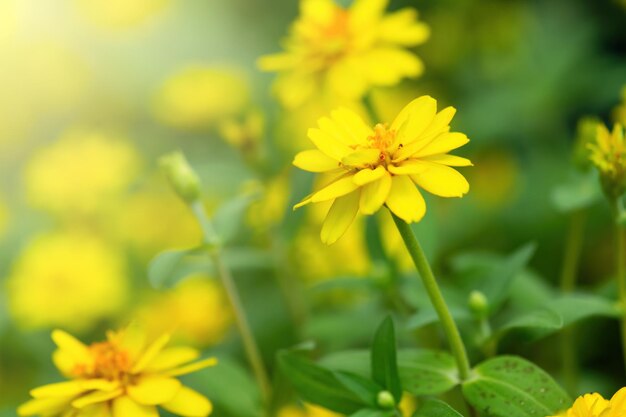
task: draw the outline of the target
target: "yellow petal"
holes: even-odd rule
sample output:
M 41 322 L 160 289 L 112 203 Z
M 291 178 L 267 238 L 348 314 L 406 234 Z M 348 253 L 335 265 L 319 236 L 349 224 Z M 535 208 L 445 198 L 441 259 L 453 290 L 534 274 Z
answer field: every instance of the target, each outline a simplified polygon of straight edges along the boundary
M 363 73 L 360 61 L 352 58 L 345 58 L 338 61 L 330 67 L 327 73 L 327 81 L 329 89 L 341 97 L 348 100 L 360 99 L 368 88 L 368 84 Z
M 131 370 L 131 373 L 138 373 L 142 371 L 158 354 L 165 346 L 169 342 L 170 338 L 170 334 L 164 334 L 155 340 L 145 351 L 139 358 Z
M 415 185 L 408 176 L 393 176 L 391 188 L 388 196 L 386 200 L 386 204 L 393 213 L 408 223 L 417 222 L 422 219 L 426 211 L 426 207 L 425 202 L 421 194 Z
M 398 132 L 397 137 L 400 143 L 406 144 L 417 139 L 422 132 L 431 124 L 436 114 L 436 100 L 429 96 L 421 96 L 411 102 L 402 109 L 392 124 L 391 129 Z
M 350 135 L 354 144 L 365 144 L 369 136 L 373 135 L 373 131 L 363 120 L 358 114 L 346 108 L 339 108 L 331 112 L 332 119 Z
M 423 73 L 424 67 L 422 61 L 414 54 L 403 49 L 397 48 L 386 47 L 373 49 L 364 54 L 360 59 L 362 62 L 362 70 L 368 80 L 374 85 L 387 86 L 395 85 L 405 77 L 416 77 Z
M 165 370 L 194 360 L 200 356 L 200 352 L 198 350 L 188 347 L 171 347 L 162 350 L 144 369 L 145 372 L 151 372 Z
M 389 0 L 355 0 L 349 10 L 350 16 L 350 21 L 354 26 L 356 28 L 368 27 L 376 23 L 383 14 L 388 4 Z
M 265 71 L 282 71 L 294 67 L 299 58 L 292 54 L 286 53 L 278 53 L 262 56 L 257 61 L 257 66 L 260 70 Z
M 374 169 L 363 169 L 356 173 L 353 177 L 354 183 L 360 186 L 370 183 L 379 179 L 384 176 L 387 172 L 383 166 L 379 166 Z
M 77 409 L 76 417 L 111 417 L 111 413 L 109 405 L 106 403 L 102 403 L 98 404 L 95 404 L 84 408 L 79 411 Z
M 318 149 L 331 158 L 340 161 L 346 155 L 352 152 L 351 148 L 335 139 L 327 133 L 318 128 L 310 128 L 308 131 L 308 136 Z
M 417 152 L 411 156 L 415 158 L 420 158 L 433 155 L 445 153 L 464 145 L 470 141 L 465 134 L 454 132 L 441 134 L 432 140 L 432 141 Z
M 135 385 L 130 385 L 127 389 L 127 393 L 129 397 L 139 404 L 146 405 L 158 405 L 170 401 L 177 393 L 181 386 L 181 382 L 174 378 L 155 375 L 142 377 Z
M 353 182 L 353 175 L 349 174 L 340 178 L 313 194 L 311 201 L 315 203 L 329 200 L 337 198 L 345 195 L 355 190 L 359 186 Z
M 82 408 L 90 405 L 99 403 L 107 401 L 111 399 L 116 398 L 123 394 L 123 388 L 119 388 L 112 391 L 94 391 L 86 395 L 80 397 L 72 401 L 72 406 L 76 408 Z
M 114 400 L 112 410 L 113 417 L 159 417 L 157 409 L 155 406 L 147 406 L 138 404 L 128 397 L 124 396 Z
M 610 401 L 610 404 L 613 409 L 622 410 L 626 410 L 626 388 L 622 388 L 614 394 Z
M 51 337 L 60 350 L 65 352 L 74 358 L 74 362 L 83 363 L 88 363 L 92 360 L 90 352 L 87 346 L 73 336 L 64 331 L 58 329 L 53 331 Z
M 374 214 L 383 205 L 387 198 L 391 187 L 392 179 L 390 174 L 385 171 L 383 177 L 376 181 L 367 184 L 362 188 L 359 207 L 362 214 L 369 215 Z
M 111 334 L 110 338 L 118 338 L 120 347 L 124 351 L 128 352 L 131 359 L 134 360 L 138 358 L 146 343 L 146 332 L 142 325 L 137 322 L 132 322 L 120 332 L 116 334 Z
M 445 154 L 437 154 L 439 155 L 434 155 L 422 158 L 423 161 L 426 161 L 445 165 L 450 166 L 462 167 L 467 166 L 473 166 L 472 162 L 469 159 L 453 155 Z
M 103 390 L 110 391 L 116 389 L 120 385 L 116 382 L 109 381 L 104 379 L 94 379 L 90 380 L 76 380 L 57 383 L 45 385 L 31 390 L 30 394 L 34 397 L 38 398 L 45 397 L 71 397 L 89 390 Z
M 312 202 L 312 194 L 309 194 L 309 195 L 305 197 L 298 203 L 293 206 L 293 210 L 295 210 L 299 208 Z
M 331 158 L 319 150 L 314 149 L 300 152 L 294 157 L 293 165 L 306 171 L 313 172 L 323 172 L 337 169 L 339 165 L 337 161 Z
M 358 167 L 362 168 L 368 166 L 375 165 L 379 160 L 381 151 L 377 149 L 360 149 L 349 154 L 343 157 L 341 163 L 349 167 Z
M 411 175 L 411 177 L 420 187 L 433 194 L 443 197 L 461 197 L 469 191 L 469 185 L 467 181 L 459 172 L 452 168 L 442 165 L 432 163 L 427 170 L 419 174 Z
M 51 398 L 39 398 L 30 400 L 18 407 L 17 411 L 19 416 L 29 416 L 41 414 L 48 415 L 52 415 L 57 414 L 70 405 L 71 398 L 63 397 L 55 397 Z
M 315 91 L 317 87 L 317 83 L 316 79 L 312 77 L 310 73 L 297 71 L 281 72 L 273 86 L 273 91 L 284 106 L 291 109 L 295 108 L 303 104 Z
M 337 241 L 346 231 L 352 223 L 358 211 L 360 194 L 357 190 L 351 193 L 336 199 L 328 212 L 321 230 L 321 239 L 323 243 L 329 245 Z
M 201 394 L 187 387 L 183 386 L 172 400 L 161 405 L 165 409 L 175 414 L 187 417 L 207 417 L 212 411 L 212 405 L 210 401 Z
M 379 35 L 380 39 L 386 42 L 407 46 L 414 46 L 422 43 L 426 41 L 430 35 L 430 30 L 428 26 L 417 21 L 417 11 L 412 8 L 406 8 L 395 12 L 387 14 L 380 23 L 379 28 Z
M 207 359 L 196 362 L 176 368 L 169 370 L 164 372 L 163 375 L 170 376 L 174 377 L 194 372 L 207 367 L 215 366 L 218 362 L 217 358 L 212 357 Z
M 404 161 L 397 165 L 388 165 L 389 172 L 396 175 L 407 175 L 420 173 L 428 169 L 428 165 L 420 161 L 414 160 L 407 160 L 409 161 Z
M 435 115 L 430 125 L 422 132 L 421 136 L 426 139 L 430 136 L 435 135 L 449 131 L 449 125 L 455 114 L 457 110 L 453 107 L 450 106 L 443 109 Z

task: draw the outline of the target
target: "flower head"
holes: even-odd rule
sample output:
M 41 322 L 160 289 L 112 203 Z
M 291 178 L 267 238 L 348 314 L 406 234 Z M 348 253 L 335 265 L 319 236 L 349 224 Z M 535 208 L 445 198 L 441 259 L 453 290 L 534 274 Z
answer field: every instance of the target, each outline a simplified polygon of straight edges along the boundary
M 55 383 L 36 388 L 30 392 L 34 398 L 19 407 L 17 412 L 21 416 L 44 415 L 121 417 L 158 416 L 157 405 L 178 415 L 203 417 L 209 415 L 212 409 L 210 401 L 199 393 L 182 385 L 176 377 L 216 364 L 216 359 L 212 358 L 190 363 L 200 355 L 198 351 L 185 347 L 165 347 L 169 340 L 169 335 L 164 335 L 147 344 L 145 332 L 132 325 L 119 332 L 108 332 L 106 341 L 85 345 L 69 334 L 60 330 L 53 331 L 52 338 L 58 347 L 53 356 L 54 364 L 70 381 Z
M 295 21 L 285 42 L 285 52 L 263 57 L 258 62 L 262 70 L 280 72 L 274 87 L 279 98 L 286 107 L 297 107 L 320 89 L 347 99 L 358 99 L 373 86 L 390 86 L 396 84 L 403 78 L 420 76 L 424 68 L 420 59 L 405 49 L 425 42 L 429 35 L 429 28 L 418 21 L 415 9 L 407 8 L 385 15 L 388 0 L 355 0 L 350 8 L 344 9 L 331 0 L 302 0 L 300 4 L 300 17 Z
M 626 190 L 626 142 L 624 136 L 624 129 L 620 124 L 616 123 L 611 133 L 604 124 L 598 124 L 596 133 L 595 142 L 588 145 L 590 152 L 590 159 L 600 173 L 603 188 L 606 195 L 612 199 L 620 197 Z
M 626 388 L 621 388 L 609 401 L 605 399 L 598 393 L 586 394 L 577 398 L 571 408 L 555 417 L 622 417 L 626 416 Z
M 433 194 L 444 197 L 460 197 L 469 191 L 469 185 L 463 176 L 451 167 L 472 165 L 470 160 L 447 154 L 470 141 L 464 134 L 450 131 L 449 124 L 456 110 L 450 106 L 437 113 L 436 100 L 428 96 L 422 96 L 408 104 L 390 125 L 380 123 L 370 128 L 354 113 L 346 109 L 339 109 L 318 121 L 319 128 L 309 129 L 308 136 L 319 149 L 300 152 L 294 159 L 294 165 L 307 171 L 330 174 L 331 180 L 327 185 L 305 198 L 295 208 L 310 203 L 333 201 L 321 232 L 322 241 L 330 245 L 344 234 L 358 212 L 367 215 L 374 214 L 384 204 L 396 215 L 408 223 L 419 221 L 425 214 L 426 206 L 423 198 L 416 185 Z

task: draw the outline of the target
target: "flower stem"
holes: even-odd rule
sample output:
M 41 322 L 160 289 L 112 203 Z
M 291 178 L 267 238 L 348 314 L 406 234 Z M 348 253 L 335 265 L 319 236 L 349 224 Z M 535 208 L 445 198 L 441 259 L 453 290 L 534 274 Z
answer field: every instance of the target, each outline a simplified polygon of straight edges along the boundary
M 428 261 L 417 239 L 409 225 L 404 221 L 391 212 L 391 214 L 400 234 L 421 278 L 432 304 L 436 311 L 447 338 L 452 353 L 455 358 L 460 378 L 464 382 L 470 375 L 470 366 L 465 346 L 460 335 L 458 328 L 452 316 L 440 290 Z
M 215 266 L 232 308 L 238 330 L 239 330 L 247 357 L 260 389 L 265 403 L 269 403 L 271 391 L 269 379 L 255 339 L 249 324 L 234 280 L 230 270 L 222 259 L 221 250 L 219 239 L 206 213 L 206 211 L 201 201 L 195 201 L 190 206 L 192 211 L 199 223 L 201 227 L 205 244 L 209 245 L 209 253 Z
M 621 325 L 622 345 L 625 367 L 626 365 L 626 252 L 626 237 L 622 226 L 620 223 L 620 216 L 623 210 L 622 203 L 619 198 L 615 198 L 612 204 L 615 225 L 616 243 L 617 282 L 618 283 L 619 299 L 622 311 Z

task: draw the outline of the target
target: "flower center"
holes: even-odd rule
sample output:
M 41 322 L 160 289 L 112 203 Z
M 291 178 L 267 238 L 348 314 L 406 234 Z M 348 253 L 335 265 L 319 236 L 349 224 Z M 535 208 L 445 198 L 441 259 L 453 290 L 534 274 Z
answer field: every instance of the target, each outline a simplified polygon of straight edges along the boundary
M 132 366 L 128 352 L 119 349 L 115 344 L 110 341 L 94 343 L 88 347 L 93 359 L 92 363 L 76 365 L 73 371 L 74 375 L 80 378 L 101 378 L 109 380 L 126 381 L 130 372 Z
M 394 141 L 396 135 L 396 131 L 388 129 L 387 125 L 379 123 L 374 126 L 374 134 L 367 138 L 372 148 L 376 148 L 385 153 Z
M 351 36 L 349 29 L 349 13 L 340 7 L 336 7 L 333 15 L 327 24 L 316 24 L 306 31 L 309 35 L 307 36 L 312 58 L 320 63 L 323 68 L 332 64 L 346 54 L 350 46 Z

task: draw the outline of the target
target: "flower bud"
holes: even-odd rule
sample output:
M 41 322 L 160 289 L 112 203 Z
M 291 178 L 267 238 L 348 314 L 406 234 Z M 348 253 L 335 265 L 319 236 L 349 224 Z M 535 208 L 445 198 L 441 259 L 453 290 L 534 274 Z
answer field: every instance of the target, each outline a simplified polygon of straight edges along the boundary
M 396 406 L 395 401 L 393 396 L 389 391 L 383 390 L 378 393 L 377 398 L 377 403 L 381 408 L 388 409 L 392 409 Z
M 188 203 L 192 203 L 200 199 L 200 182 L 199 178 L 186 159 L 183 153 L 178 151 L 166 155 L 160 158 L 159 163 L 166 176 L 174 189 L 179 196 Z
M 480 318 L 484 318 L 487 314 L 489 306 L 488 301 L 485 295 L 481 292 L 475 290 L 470 293 L 468 300 L 468 305 L 471 311 L 476 317 Z

